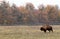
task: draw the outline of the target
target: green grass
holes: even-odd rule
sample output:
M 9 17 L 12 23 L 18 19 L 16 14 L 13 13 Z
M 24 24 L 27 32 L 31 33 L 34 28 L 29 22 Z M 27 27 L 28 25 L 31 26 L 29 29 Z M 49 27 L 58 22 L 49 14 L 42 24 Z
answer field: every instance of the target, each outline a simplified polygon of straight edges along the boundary
M 50 34 L 47 30 L 47 33 L 45 33 L 39 30 L 40 28 L 40 26 L 0 26 L 0 39 L 60 39 L 60 25 L 54 25 L 52 26 L 54 31 L 53 34 L 51 31 Z

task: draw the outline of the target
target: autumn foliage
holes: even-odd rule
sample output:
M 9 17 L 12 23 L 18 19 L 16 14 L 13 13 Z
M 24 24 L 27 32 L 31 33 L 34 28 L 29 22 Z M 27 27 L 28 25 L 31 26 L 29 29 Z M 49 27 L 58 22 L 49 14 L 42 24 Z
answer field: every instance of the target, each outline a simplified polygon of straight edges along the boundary
M 9 2 L 6 2 L 4 1 L 0 3 L 0 24 L 3 25 L 10 25 L 23 24 L 41 24 L 45 23 L 54 24 L 59 24 L 60 22 L 60 10 L 57 5 L 52 6 L 54 5 L 46 5 L 48 6 L 40 5 L 39 4 L 38 9 L 35 9 L 34 5 L 31 3 L 26 3 L 26 5 L 24 6 L 16 6 L 16 4 L 12 4 L 12 6 L 10 6 Z

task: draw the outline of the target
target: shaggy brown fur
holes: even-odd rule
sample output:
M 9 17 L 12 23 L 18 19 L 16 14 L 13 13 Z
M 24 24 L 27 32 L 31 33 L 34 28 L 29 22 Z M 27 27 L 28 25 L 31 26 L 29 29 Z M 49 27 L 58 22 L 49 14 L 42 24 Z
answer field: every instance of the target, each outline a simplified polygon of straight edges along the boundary
M 46 32 L 48 29 L 49 33 L 51 30 L 53 32 L 52 26 L 46 24 L 46 25 L 43 26 L 39 29 L 42 31 Z

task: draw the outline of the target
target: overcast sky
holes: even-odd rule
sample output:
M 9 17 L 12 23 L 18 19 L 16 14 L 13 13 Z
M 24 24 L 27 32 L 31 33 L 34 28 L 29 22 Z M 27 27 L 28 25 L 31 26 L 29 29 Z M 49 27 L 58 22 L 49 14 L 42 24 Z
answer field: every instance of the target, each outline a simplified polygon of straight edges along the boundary
M 37 6 L 41 4 L 45 5 L 49 5 L 47 4 L 52 5 L 58 5 L 60 8 L 60 0 L 6 0 L 4 1 L 9 1 L 10 4 L 15 3 L 17 6 L 24 5 L 28 2 L 31 2 L 37 9 Z

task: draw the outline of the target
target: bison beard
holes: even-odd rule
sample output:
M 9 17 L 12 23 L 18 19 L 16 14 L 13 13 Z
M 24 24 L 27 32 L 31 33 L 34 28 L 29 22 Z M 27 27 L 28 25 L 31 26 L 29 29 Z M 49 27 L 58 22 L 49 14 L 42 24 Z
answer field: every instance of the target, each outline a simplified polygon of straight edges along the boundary
M 53 30 L 51 26 L 42 26 L 40 29 L 40 30 L 45 32 L 46 33 L 47 29 L 50 33 L 51 30 L 53 33 Z

